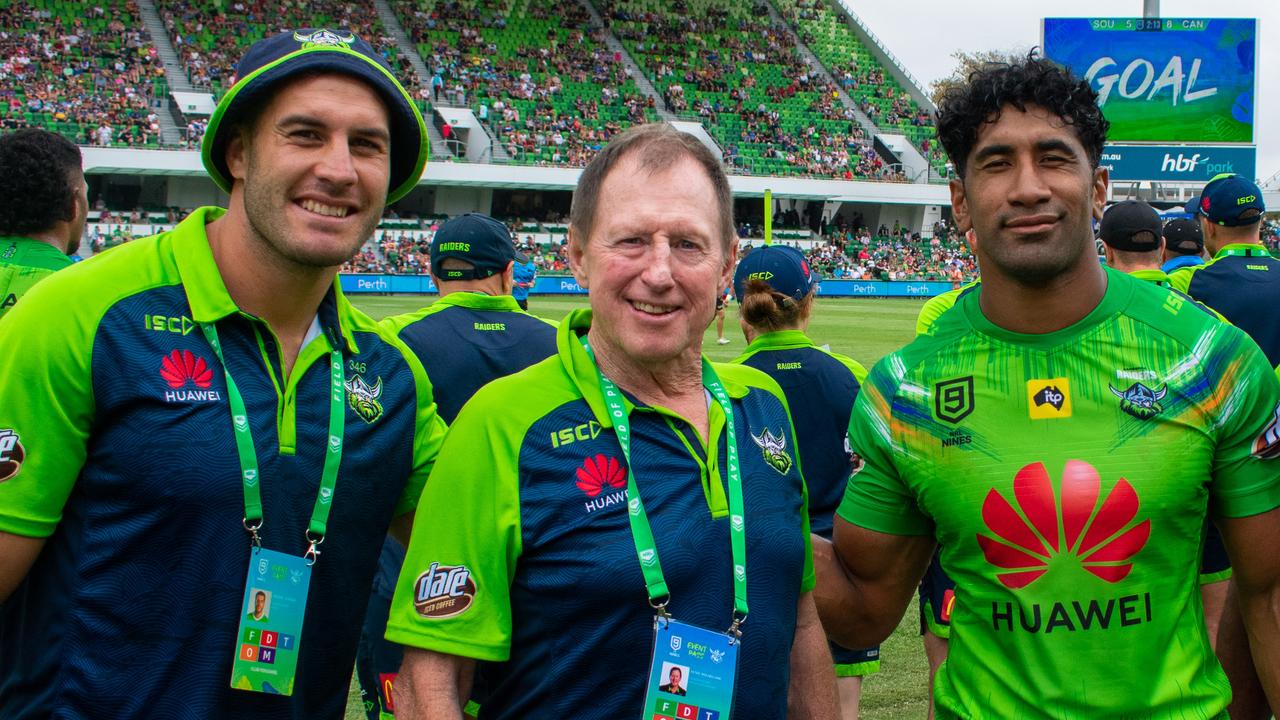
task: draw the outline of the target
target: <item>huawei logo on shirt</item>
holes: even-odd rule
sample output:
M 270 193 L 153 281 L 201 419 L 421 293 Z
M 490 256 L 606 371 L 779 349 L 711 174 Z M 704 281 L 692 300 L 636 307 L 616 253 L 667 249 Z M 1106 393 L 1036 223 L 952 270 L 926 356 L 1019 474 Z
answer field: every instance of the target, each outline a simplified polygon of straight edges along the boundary
M 213 371 L 203 357 L 196 355 L 189 350 L 175 350 L 161 359 L 159 374 L 170 389 L 164 393 L 165 401 L 171 403 L 220 402 L 222 399 L 219 391 L 210 389 L 213 379 Z
M 1132 559 L 1147 543 L 1151 530 L 1151 520 L 1136 521 L 1141 502 L 1129 481 L 1121 478 L 1105 497 L 1101 497 L 1101 480 L 1096 468 L 1084 461 L 1068 460 L 1063 470 L 1061 496 L 1056 496 L 1049 474 L 1041 462 L 1026 465 L 1016 475 L 1013 485 L 1014 506 L 996 489 L 990 490 L 983 504 L 982 518 L 991 535 L 977 534 L 977 540 L 987 561 L 999 569 L 997 579 L 1009 589 L 1023 589 L 1047 573 L 1052 560 L 1062 555 L 1075 555 L 1084 570 L 1109 583 L 1118 583 L 1129 575 L 1133 567 Z

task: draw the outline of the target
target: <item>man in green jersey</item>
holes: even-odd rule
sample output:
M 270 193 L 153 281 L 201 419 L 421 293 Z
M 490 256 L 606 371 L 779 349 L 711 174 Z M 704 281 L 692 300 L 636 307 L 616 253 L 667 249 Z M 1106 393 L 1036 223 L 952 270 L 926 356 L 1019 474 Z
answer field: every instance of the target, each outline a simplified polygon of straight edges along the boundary
M 32 285 L 53 272 L 70 265 L 72 261 L 68 256 L 78 249 L 85 226 L 88 211 L 87 188 L 83 174 L 81 154 L 76 146 L 61 136 L 40 129 L 27 129 L 0 136 L 0 212 L 0 318 L 4 315 Z
M 959 173 L 950 190 L 959 227 L 975 229 L 983 283 L 938 320 L 933 332 L 881 361 L 868 378 L 850 420 L 851 444 L 862 460 L 837 515 L 834 546 L 814 540 L 819 608 L 827 631 L 844 644 L 878 643 L 894 629 L 937 543 L 943 567 L 957 584 L 948 659 L 937 674 L 934 699 L 937 717 L 1223 717 L 1232 692 L 1207 640 L 1196 579 L 1205 518 L 1212 511 L 1230 551 L 1255 657 L 1270 697 L 1280 701 L 1280 556 L 1280 469 L 1268 461 L 1280 453 L 1280 386 L 1257 346 L 1240 331 L 1165 290 L 1098 265 L 1090 221 L 1101 216 L 1109 175 L 1098 166 L 1107 126 L 1089 86 L 1047 60 L 1031 58 L 1011 64 L 988 66 L 951 91 L 940 105 L 939 135 Z

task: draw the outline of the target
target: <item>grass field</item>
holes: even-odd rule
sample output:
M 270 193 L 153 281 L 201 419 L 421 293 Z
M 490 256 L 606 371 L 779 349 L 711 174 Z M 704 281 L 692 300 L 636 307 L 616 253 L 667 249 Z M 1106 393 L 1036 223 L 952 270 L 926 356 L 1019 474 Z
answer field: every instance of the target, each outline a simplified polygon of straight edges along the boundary
M 922 301 L 910 299 L 823 299 L 815 309 L 808 333 L 817 343 L 829 345 L 831 350 L 847 355 L 870 367 L 882 357 L 910 341 Z M 898 629 L 882 647 L 882 670 L 864 682 L 861 717 L 867 720 L 923 720 L 926 716 L 927 667 L 918 630 L 918 613 L 914 600 Z M 376 318 L 410 311 L 432 302 L 435 296 L 367 296 L 349 295 L 355 305 Z M 731 307 L 726 320 L 725 335 L 733 341 L 726 345 L 717 345 L 714 327 L 707 330 L 703 349 L 712 360 L 727 361 L 737 356 L 746 344 L 738 325 L 735 308 Z M 533 296 L 530 301 L 530 311 L 546 319 L 559 320 L 573 309 L 586 306 L 586 297 Z M 357 690 L 355 686 L 346 718 L 353 720 L 363 717 Z

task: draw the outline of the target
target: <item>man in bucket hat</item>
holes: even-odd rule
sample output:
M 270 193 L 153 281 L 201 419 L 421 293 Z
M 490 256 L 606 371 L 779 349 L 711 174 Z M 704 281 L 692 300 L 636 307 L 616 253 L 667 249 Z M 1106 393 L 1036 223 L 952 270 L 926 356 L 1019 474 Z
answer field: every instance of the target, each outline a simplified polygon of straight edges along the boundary
M 0 604 L 0 717 L 341 717 L 378 550 L 389 527 L 406 526 L 444 434 L 425 374 L 409 349 L 348 303 L 335 281 L 338 268 L 368 239 L 386 205 L 412 190 L 426 160 L 423 119 L 377 52 L 349 33 L 300 29 L 252 45 L 237 69 L 240 80 L 220 102 L 204 138 L 203 163 L 216 183 L 230 195 L 229 208 L 199 208 L 174 229 L 66 270 L 26 296 L 0 327 Z

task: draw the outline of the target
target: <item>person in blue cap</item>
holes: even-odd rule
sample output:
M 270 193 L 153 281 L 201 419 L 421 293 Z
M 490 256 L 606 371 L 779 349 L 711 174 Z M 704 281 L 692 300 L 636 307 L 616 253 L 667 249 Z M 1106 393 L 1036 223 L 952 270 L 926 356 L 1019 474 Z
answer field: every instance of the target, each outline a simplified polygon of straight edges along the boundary
M 379 53 L 345 30 L 305 29 L 265 38 L 250 47 L 236 69 L 239 80 L 219 102 L 202 143 L 204 168 L 229 198 L 228 208 L 198 208 L 174 229 L 56 273 L 31 289 L 0 327 L 0 617 L 0 718 L 164 717 L 285 719 L 343 717 L 363 614 L 382 541 L 391 527 L 406 531 L 444 436 L 428 380 L 412 351 L 343 298 L 336 272 L 369 238 L 385 207 L 415 187 L 427 156 L 426 134 L 420 114 Z M 269 597 L 255 619 L 258 592 Z
M 1199 196 L 1196 209 L 1205 248 L 1213 258 L 1206 264 L 1180 269 L 1170 275 L 1172 286 L 1214 309 L 1234 325 L 1245 331 L 1262 349 L 1271 365 L 1280 371 L 1280 264 L 1262 244 L 1260 232 L 1265 206 L 1260 188 L 1251 180 L 1236 174 L 1222 174 L 1211 179 Z M 1266 703 L 1249 650 L 1242 617 L 1232 586 L 1219 622 L 1216 650 L 1233 686 L 1233 700 L 1229 711 L 1232 717 L 1252 717 L 1264 712 Z
M 832 537 L 833 520 L 855 461 L 846 433 L 852 409 L 867 370 L 855 360 L 819 347 L 805 334 L 815 303 L 817 281 L 802 253 L 791 247 L 769 245 L 751 251 L 737 266 L 732 287 L 739 302 L 739 321 L 748 346 L 734 362 L 760 369 L 779 383 L 793 414 L 798 454 L 809 492 L 810 531 L 828 540 Z M 880 670 L 879 648 L 848 649 L 830 642 L 843 719 L 857 719 L 862 678 Z

